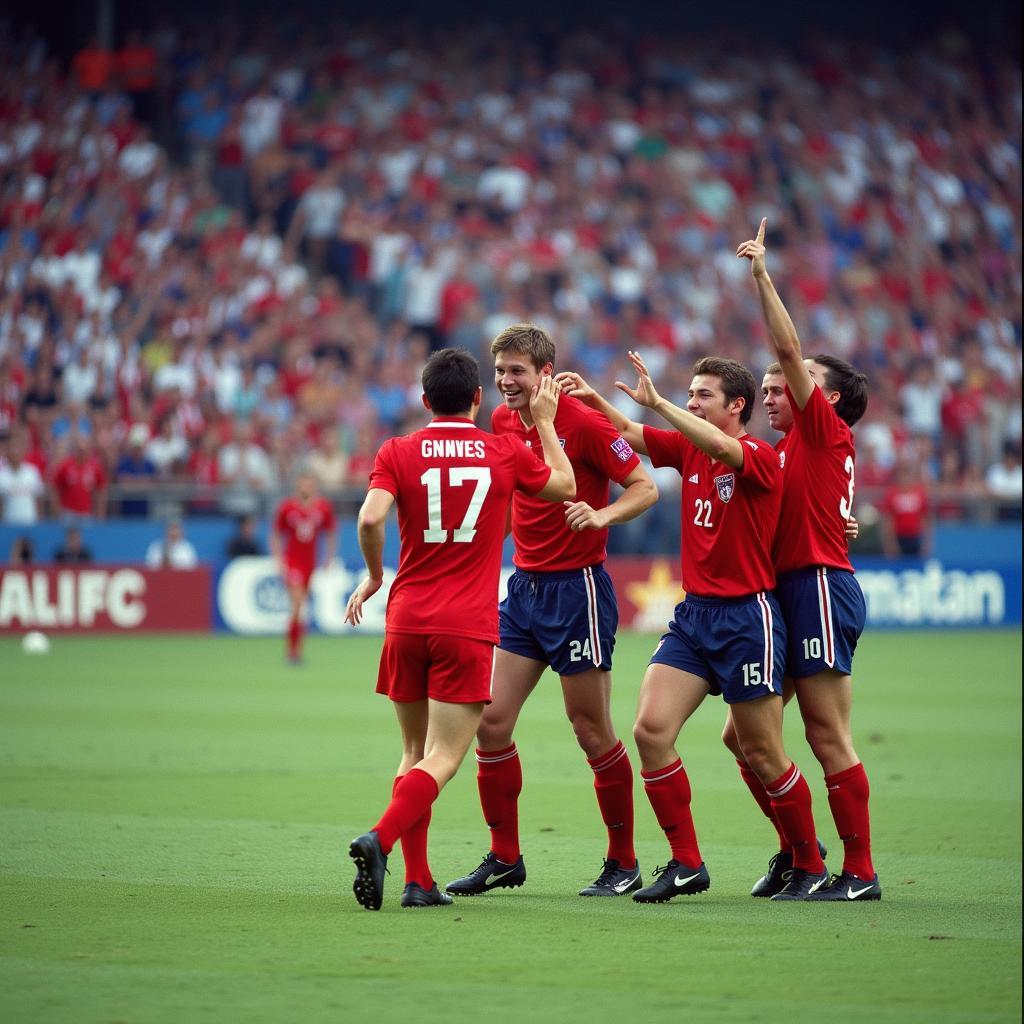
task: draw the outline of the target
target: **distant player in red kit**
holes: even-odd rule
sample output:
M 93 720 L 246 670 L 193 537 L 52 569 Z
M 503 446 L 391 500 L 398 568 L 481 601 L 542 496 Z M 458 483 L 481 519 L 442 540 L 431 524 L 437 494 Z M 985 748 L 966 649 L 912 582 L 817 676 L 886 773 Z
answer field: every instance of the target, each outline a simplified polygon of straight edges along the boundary
M 785 699 L 796 695 L 809 746 L 823 769 L 830 808 L 844 848 L 843 871 L 807 898 L 812 901 L 859 902 L 880 900 L 881 889 L 871 856 L 868 777 L 851 741 L 852 659 L 866 619 L 865 601 L 848 556 L 847 541 L 855 488 L 855 451 L 851 427 L 862 417 L 868 402 L 866 377 L 844 360 L 826 354 L 804 359 L 796 329 L 766 270 L 764 240 L 766 221 L 762 219 L 756 238 L 740 244 L 736 255 L 749 259 L 769 332 L 780 362 L 767 368 L 761 389 L 771 425 L 786 434 L 776 447 L 782 459 L 782 508 L 772 554 L 778 579 L 776 593 L 787 625 L 788 647 Z M 730 719 L 722 739 L 737 758 L 743 778 L 761 808 L 779 831 L 780 852 L 771 859 L 768 872 L 754 885 L 752 896 L 769 896 L 785 887 L 793 856 L 760 781 L 745 762 Z
M 310 473 L 304 473 L 297 479 L 295 493 L 282 501 L 276 512 L 270 538 L 271 555 L 279 562 L 290 601 L 290 615 L 287 639 L 287 656 L 291 663 L 300 663 L 303 633 L 302 617 L 312 575 L 316 567 L 318 539 L 325 537 L 323 566 L 331 564 L 336 550 L 337 524 L 332 505 L 318 494 L 315 478 Z
M 460 766 L 490 698 L 494 648 L 498 638 L 498 588 L 505 529 L 513 494 L 521 493 L 559 503 L 575 494 L 575 476 L 553 426 L 560 388 L 549 377 L 533 387 L 530 400 L 544 462 L 517 438 L 486 433 L 474 425 L 482 397 L 478 362 L 465 350 L 444 349 L 431 356 L 422 373 L 423 403 L 434 416 L 426 428 L 388 441 L 379 450 L 359 518 L 359 541 L 369 573 L 350 598 L 345 621 L 358 625 L 364 603 L 382 586 L 386 515 L 397 504 L 401 545 L 398 571 L 389 593 L 377 690 L 392 700 L 402 734 L 403 753 L 390 804 L 375 827 L 351 842 L 349 852 L 358 869 L 353 888 L 358 903 L 370 910 L 380 910 L 387 857 L 400 837 L 406 870 L 402 907 L 444 906 L 453 900 L 436 886 L 427 859 L 427 834 L 433 801 Z

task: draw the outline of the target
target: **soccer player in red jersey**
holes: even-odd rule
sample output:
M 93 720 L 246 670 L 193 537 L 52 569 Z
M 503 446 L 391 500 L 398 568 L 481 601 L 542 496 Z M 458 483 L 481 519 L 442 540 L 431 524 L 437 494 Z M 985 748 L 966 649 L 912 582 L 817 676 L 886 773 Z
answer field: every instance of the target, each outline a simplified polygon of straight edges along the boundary
M 761 390 L 771 425 L 785 435 L 776 447 L 783 462 L 782 508 L 772 553 L 779 582 L 776 591 L 788 629 L 786 700 L 795 692 L 809 745 L 824 773 L 830 807 L 844 850 L 843 870 L 808 899 L 815 901 L 865 901 L 881 899 L 881 889 L 871 858 L 868 778 L 853 745 L 850 722 L 853 655 L 866 618 L 865 602 L 848 556 L 847 545 L 855 485 L 855 451 L 851 427 L 862 417 L 867 405 L 866 377 L 837 356 L 820 355 L 804 359 L 796 329 L 766 270 L 764 240 L 766 221 L 762 219 L 755 239 L 740 244 L 736 255 L 750 260 L 769 332 L 780 361 L 767 369 Z M 762 784 L 743 757 L 732 719 L 727 724 L 722 739 L 738 759 L 741 775 L 761 808 L 779 829 L 780 851 L 770 862 L 768 872 L 755 885 L 751 895 L 767 897 L 784 887 L 792 861 L 784 829 L 779 827 Z
M 829 880 L 815 840 L 810 788 L 786 753 L 782 741 L 782 683 L 786 633 L 779 607 L 771 591 L 776 581 L 771 552 L 781 503 L 780 458 L 769 444 L 746 433 L 756 387 L 750 372 L 731 359 L 708 357 L 696 362 L 686 411 L 660 397 L 640 356 L 629 353 L 640 378 L 635 389 L 616 381 L 636 402 L 660 414 L 674 429 L 659 429 L 635 423 L 594 392 L 577 374 L 560 375 L 566 390 L 602 410 L 636 450 L 647 453 L 655 466 L 673 466 L 682 476 L 682 580 L 686 595 L 653 655 L 643 681 L 634 733 L 641 759 L 645 791 L 671 846 L 671 859 L 652 884 L 632 894 L 636 902 L 659 902 L 708 890 L 711 880 L 699 850 L 690 809 L 691 786 L 674 745 L 681 729 L 709 693 L 722 695 L 729 706 L 741 751 L 765 789 L 795 857 L 790 882 L 774 899 L 803 900 Z
M 600 876 L 579 893 L 584 896 L 618 896 L 643 885 L 633 843 L 633 774 L 626 748 L 615 733 L 610 711 L 611 666 L 618 616 L 614 587 L 604 567 L 608 526 L 637 517 L 657 500 L 657 489 L 630 447 L 604 416 L 563 395 L 555 419 L 557 435 L 576 473 L 576 498 L 562 509 L 519 494 L 513 502 L 511 523 L 516 567 L 500 610 L 500 641 L 495 656 L 492 704 L 485 710 L 477 738 L 478 790 L 492 846 L 478 867 L 445 887 L 454 895 L 478 895 L 496 888 L 520 887 L 527 876 L 519 842 L 518 800 L 522 787 L 522 769 L 513 734 L 520 712 L 547 666 L 559 675 L 566 713 L 594 774 L 595 792 L 609 842 Z M 538 444 L 536 424 L 527 400 L 533 388 L 552 374 L 556 347 L 547 333 L 533 324 L 514 324 L 502 331 L 492 343 L 496 382 L 503 401 L 491 417 L 494 432 L 534 447 Z M 608 504 L 610 480 L 625 488 L 615 501 Z
M 318 494 L 315 476 L 305 471 L 297 478 L 295 493 L 282 501 L 277 509 L 270 537 L 270 553 L 279 563 L 290 601 L 290 614 L 287 638 L 287 658 L 293 664 L 300 663 L 303 634 L 303 613 L 316 563 L 318 541 L 321 536 L 325 537 L 323 566 L 329 565 L 334 558 L 337 536 L 337 522 L 331 503 Z
M 359 518 L 359 539 L 369 573 L 350 598 L 345 620 L 357 625 L 364 604 L 382 585 L 385 516 L 397 503 L 401 544 L 398 571 L 389 595 L 377 690 L 392 699 L 402 734 L 403 753 L 390 804 L 375 827 L 352 842 L 349 852 L 358 869 L 353 889 L 359 903 L 368 909 L 380 909 L 387 856 L 400 837 L 406 870 L 402 907 L 445 906 L 453 901 L 435 885 L 427 860 L 427 832 L 433 802 L 462 762 L 490 696 L 494 646 L 498 638 L 497 596 L 506 523 L 513 497 L 521 493 L 554 503 L 571 498 L 576 488 L 572 466 L 559 444 L 554 422 L 560 388 L 548 377 L 532 386 L 529 401 L 544 461 L 513 437 L 488 434 L 474 425 L 482 397 L 478 364 L 467 351 L 444 349 L 430 357 L 422 374 L 424 406 L 434 414 L 427 428 L 387 441 L 379 451 Z

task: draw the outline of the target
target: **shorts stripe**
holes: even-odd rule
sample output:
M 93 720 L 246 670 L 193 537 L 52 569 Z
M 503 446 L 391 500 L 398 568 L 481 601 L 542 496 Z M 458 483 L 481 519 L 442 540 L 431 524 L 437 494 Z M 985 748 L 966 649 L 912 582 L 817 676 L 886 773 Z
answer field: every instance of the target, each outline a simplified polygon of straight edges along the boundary
M 760 592 L 755 596 L 761 608 L 764 639 L 765 660 L 764 665 L 764 682 L 770 689 L 773 685 L 774 654 L 773 647 L 773 631 L 774 625 L 771 607 L 765 596 L 764 592 Z
M 833 667 L 835 662 L 834 630 L 832 616 L 831 598 L 826 567 L 822 566 L 818 570 L 818 593 L 822 630 L 822 638 L 824 646 L 824 661 L 829 667 Z
M 602 660 L 597 602 L 597 594 L 591 566 L 583 569 L 585 587 L 587 596 L 589 633 L 592 653 L 592 662 L 595 667 L 599 667 Z

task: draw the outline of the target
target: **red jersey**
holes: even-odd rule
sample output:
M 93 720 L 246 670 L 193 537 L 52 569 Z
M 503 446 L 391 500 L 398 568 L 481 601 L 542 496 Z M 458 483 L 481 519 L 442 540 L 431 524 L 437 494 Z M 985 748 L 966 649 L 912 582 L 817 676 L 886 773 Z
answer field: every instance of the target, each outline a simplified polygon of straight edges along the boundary
M 285 536 L 284 561 L 288 566 L 310 571 L 315 567 L 317 542 L 320 535 L 336 530 L 336 518 L 331 504 L 324 497 L 317 497 L 307 504 L 294 497 L 283 499 L 277 510 L 274 522 L 274 531 Z
M 740 470 L 711 458 L 679 432 L 644 426 L 644 440 L 654 467 L 674 467 L 683 477 L 681 501 L 681 576 L 684 590 L 697 596 L 726 598 L 743 596 L 774 588 L 776 578 L 770 551 L 778 522 L 781 499 L 779 455 L 768 442 L 743 434 L 738 439 L 744 448 L 744 464 Z
M 398 572 L 389 594 L 385 626 L 387 631 L 454 635 L 498 643 L 498 588 L 507 512 L 514 493 L 539 494 L 551 477 L 551 468 L 515 439 L 487 434 L 466 418 L 438 418 L 419 431 L 386 441 L 378 453 L 368 486 L 389 491 L 397 501 L 401 544 Z
M 60 507 L 63 511 L 84 515 L 93 515 L 93 500 L 96 493 L 104 489 L 107 483 L 107 475 L 101 460 L 95 456 L 90 456 L 80 463 L 74 456 L 68 456 L 58 464 L 54 471 L 53 482 L 57 490 Z
M 787 385 L 786 390 L 794 418 L 793 427 L 776 446 L 782 466 L 782 500 L 779 524 L 773 547 L 776 572 L 780 573 L 820 565 L 851 571 L 845 527 L 851 514 L 854 495 L 855 448 L 852 432 L 826 399 L 821 389 L 815 386 L 804 409 L 800 410 Z
M 576 481 L 576 501 L 584 501 L 597 510 L 608 505 L 610 480 L 621 484 L 640 463 L 632 449 L 604 415 L 586 406 L 577 399 L 563 394 L 559 399 L 554 426 L 561 445 L 573 467 Z M 565 522 L 565 506 L 516 493 L 512 506 L 512 534 L 515 546 L 514 561 L 516 566 L 527 571 L 562 571 L 582 568 L 602 562 L 606 558 L 607 529 L 572 532 Z M 529 447 L 540 450 L 540 441 L 535 426 L 527 429 L 517 412 L 500 405 L 492 415 L 492 428 L 495 434 L 516 436 Z

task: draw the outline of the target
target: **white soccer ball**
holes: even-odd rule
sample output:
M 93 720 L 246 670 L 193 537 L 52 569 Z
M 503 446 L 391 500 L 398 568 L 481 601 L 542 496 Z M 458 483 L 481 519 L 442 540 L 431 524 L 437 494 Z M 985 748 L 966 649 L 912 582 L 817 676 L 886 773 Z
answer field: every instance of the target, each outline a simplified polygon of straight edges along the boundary
M 30 631 L 23 636 L 22 641 L 22 649 L 25 654 L 34 655 L 40 655 L 48 653 L 50 648 L 50 642 L 47 636 L 43 633 L 39 631 Z

